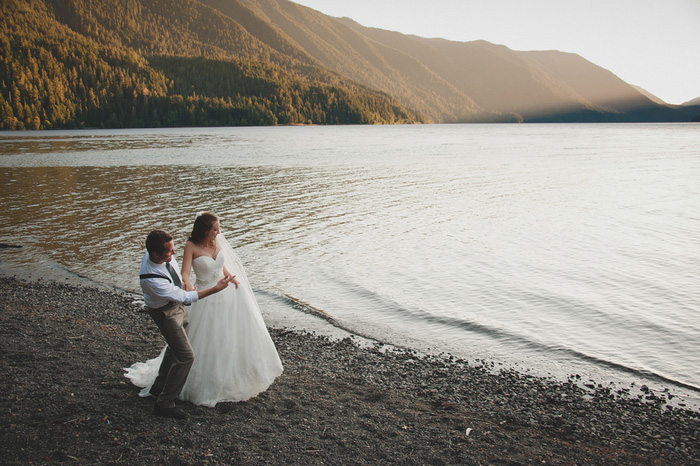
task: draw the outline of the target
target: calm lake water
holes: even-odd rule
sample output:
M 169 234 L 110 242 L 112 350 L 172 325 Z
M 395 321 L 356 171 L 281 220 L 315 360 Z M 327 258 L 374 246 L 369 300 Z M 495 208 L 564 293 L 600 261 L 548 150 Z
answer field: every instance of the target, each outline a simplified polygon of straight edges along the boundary
M 220 215 L 223 230 L 244 261 L 269 325 L 301 326 L 293 316 L 314 308 L 330 315 L 338 326 L 379 341 L 494 362 L 560 378 L 573 374 L 605 383 L 658 385 L 693 399 L 700 391 L 700 126 L 691 124 L 589 125 L 460 125 L 163 129 L 153 130 L 20 132 L 0 133 L 0 242 L 24 247 L 0 250 L 0 261 L 21 264 L 58 265 L 78 274 L 131 291 L 138 291 L 137 273 L 146 234 L 155 227 L 170 230 L 181 249 L 197 212 L 207 209 Z

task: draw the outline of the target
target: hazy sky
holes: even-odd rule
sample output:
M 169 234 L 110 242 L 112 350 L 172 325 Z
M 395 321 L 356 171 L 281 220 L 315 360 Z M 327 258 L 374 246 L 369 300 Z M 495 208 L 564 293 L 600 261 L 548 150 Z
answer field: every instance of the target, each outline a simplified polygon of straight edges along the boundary
M 700 0 L 292 0 L 331 16 L 348 17 L 363 25 L 431 38 L 439 37 L 457 41 L 484 40 L 516 50 L 557 50 L 574 53 L 612 72 L 630 84 L 640 86 L 668 103 L 679 104 L 700 96 Z

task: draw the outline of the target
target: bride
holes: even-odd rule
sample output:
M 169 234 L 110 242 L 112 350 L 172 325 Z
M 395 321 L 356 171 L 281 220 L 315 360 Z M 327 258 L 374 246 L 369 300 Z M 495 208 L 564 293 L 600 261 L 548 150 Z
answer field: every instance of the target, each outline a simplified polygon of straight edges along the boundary
M 188 336 L 194 351 L 195 359 L 179 398 L 200 405 L 211 407 L 222 401 L 245 401 L 266 390 L 283 369 L 274 344 L 268 332 L 241 262 L 236 254 L 219 230 L 220 225 L 218 217 L 211 213 L 205 212 L 197 216 L 190 236 L 185 246 L 182 264 L 183 287 L 187 290 L 194 289 L 190 276 L 190 268 L 194 269 L 197 289 L 205 289 L 225 276 L 234 276 L 233 284 L 221 292 L 191 305 Z M 148 396 L 164 354 L 164 349 L 159 357 L 145 362 L 136 363 L 126 370 L 125 376 L 138 386 L 143 387 L 140 396 Z

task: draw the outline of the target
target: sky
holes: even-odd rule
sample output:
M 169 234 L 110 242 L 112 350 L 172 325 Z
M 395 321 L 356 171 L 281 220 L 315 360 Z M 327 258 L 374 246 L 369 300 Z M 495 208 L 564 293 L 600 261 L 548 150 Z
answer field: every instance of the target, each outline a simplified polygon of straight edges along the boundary
M 700 0 L 292 0 L 331 16 L 350 18 L 363 25 L 429 38 L 437 37 L 457 41 L 484 40 L 516 50 L 556 50 L 577 54 L 597 65 L 607 69 L 628 83 L 639 86 L 670 104 L 678 104 L 700 97 Z

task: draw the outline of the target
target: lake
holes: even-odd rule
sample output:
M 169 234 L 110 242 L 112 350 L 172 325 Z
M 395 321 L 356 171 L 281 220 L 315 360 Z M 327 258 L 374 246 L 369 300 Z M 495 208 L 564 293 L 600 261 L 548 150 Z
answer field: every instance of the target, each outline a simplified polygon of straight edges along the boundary
M 222 230 L 241 256 L 269 325 L 325 331 L 328 322 L 367 338 L 424 351 L 449 353 L 471 360 L 486 360 L 527 372 L 561 378 L 578 373 L 584 380 L 664 387 L 690 399 L 700 397 L 700 127 L 692 124 L 577 124 L 507 125 L 446 125 L 160 129 L 0 132 L 1 242 L 23 247 L 0 250 L 2 262 L 57 267 L 124 290 L 138 292 L 137 275 L 147 232 L 160 227 L 172 233 L 181 252 L 197 212 L 208 210 L 220 215 Z

